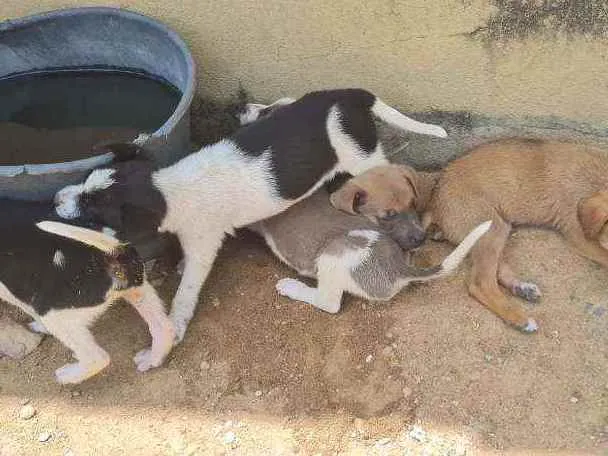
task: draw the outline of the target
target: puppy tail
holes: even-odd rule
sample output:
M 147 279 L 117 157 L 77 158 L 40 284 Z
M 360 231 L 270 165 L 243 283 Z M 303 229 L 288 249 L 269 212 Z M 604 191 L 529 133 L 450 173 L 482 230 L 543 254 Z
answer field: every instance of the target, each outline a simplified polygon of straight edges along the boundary
M 427 281 L 443 277 L 452 274 L 459 266 L 480 238 L 490 229 L 492 222 L 487 220 L 472 230 L 463 240 L 444 260 L 441 264 L 434 267 L 428 268 L 420 269 L 412 275 L 414 276 L 413 281 Z
M 437 125 L 420 122 L 410 118 L 385 103 L 378 98 L 377 97 L 375 102 L 371 109 L 374 115 L 383 121 L 395 127 L 421 134 L 435 136 L 443 138 L 447 136 L 447 132 L 441 127 Z
M 39 229 L 56 235 L 75 240 L 94 247 L 108 254 L 115 254 L 120 251 L 124 244 L 108 234 L 85 228 L 64 223 L 52 221 L 42 221 L 35 224 Z

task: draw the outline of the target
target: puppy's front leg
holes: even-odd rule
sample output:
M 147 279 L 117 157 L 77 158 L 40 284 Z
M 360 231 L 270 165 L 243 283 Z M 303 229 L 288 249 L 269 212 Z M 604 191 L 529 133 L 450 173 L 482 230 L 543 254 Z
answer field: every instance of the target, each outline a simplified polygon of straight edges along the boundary
M 319 288 L 313 288 L 296 279 L 289 278 L 285 278 L 278 281 L 275 287 L 279 294 L 287 297 L 293 300 L 304 302 L 328 313 L 335 314 L 340 310 L 343 289 L 329 285 L 319 282 Z
M 186 240 L 180 239 L 184 253 L 184 271 L 176 294 L 174 299 L 170 316 L 175 328 L 176 334 L 176 344 L 182 341 L 197 304 L 200 291 L 211 269 L 220 246 L 223 240 L 223 233 L 218 236 L 211 236 L 207 232 L 204 239 Z
M 139 371 L 142 372 L 161 365 L 173 346 L 175 338 L 175 331 L 172 323 L 166 315 L 163 303 L 153 287 L 146 280 L 141 287 L 127 291 L 123 297 L 130 302 L 147 324 L 152 338 L 152 344 L 150 348 L 142 350 L 135 356 L 134 360 Z

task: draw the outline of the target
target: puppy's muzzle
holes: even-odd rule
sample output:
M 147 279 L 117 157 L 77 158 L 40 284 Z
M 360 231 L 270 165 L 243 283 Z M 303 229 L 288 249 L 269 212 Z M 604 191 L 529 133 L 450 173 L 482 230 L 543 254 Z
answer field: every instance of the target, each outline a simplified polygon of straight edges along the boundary
M 410 250 L 420 246 L 426 240 L 426 234 L 415 211 L 395 214 L 378 220 L 382 229 L 405 250 Z

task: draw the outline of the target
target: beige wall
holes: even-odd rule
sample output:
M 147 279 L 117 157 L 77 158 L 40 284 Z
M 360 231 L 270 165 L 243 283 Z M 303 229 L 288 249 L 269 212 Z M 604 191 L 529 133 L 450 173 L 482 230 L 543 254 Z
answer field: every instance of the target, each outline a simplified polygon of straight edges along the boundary
M 492 12 L 491 0 L 298 0 L 130 0 L 119 2 L 81 2 L 73 0 L 3 0 L 0 4 L 0 19 L 6 19 L 64 6 L 101 5 L 125 7 L 160 19 L 178 31 L 190 45 L 199 69 L 199 87 L 204 93 L 220 96 L 234 92 L 240 80 L 257 99 L 267 100 L 286 95 L 299 95 L 311 89 L 344 86 L 360 86 L 372 90 L 391 103 L 406 109 L 463 109 L 492 114 L 510 114 L 553 115 L 578 120 L 590 121 L 608 128 L 608 41 L 579 38 L 567 40 L 535 39 L 488 45 L 467 35 L 484 23 Z

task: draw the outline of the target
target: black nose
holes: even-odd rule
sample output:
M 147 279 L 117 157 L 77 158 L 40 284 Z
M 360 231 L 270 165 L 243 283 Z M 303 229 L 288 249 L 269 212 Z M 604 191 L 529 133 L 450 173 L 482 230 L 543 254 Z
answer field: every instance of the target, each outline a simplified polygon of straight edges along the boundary
M 417 246 L 421 245 L 424 241 L 426 236 L 424 231 L 422 230 L 417 230 L 410 234 L 409 239 L 409 240 L 412 245 Z

